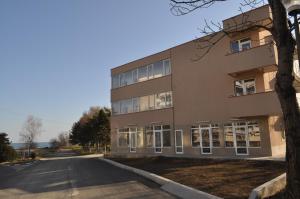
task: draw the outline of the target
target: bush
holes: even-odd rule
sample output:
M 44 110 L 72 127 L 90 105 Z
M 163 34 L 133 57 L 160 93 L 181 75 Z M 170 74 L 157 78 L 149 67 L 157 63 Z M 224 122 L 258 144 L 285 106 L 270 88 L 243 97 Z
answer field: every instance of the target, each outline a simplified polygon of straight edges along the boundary
M 31 152 L 30 156 L 33 161 L 36 157 L 36 153 L 35 152 Z

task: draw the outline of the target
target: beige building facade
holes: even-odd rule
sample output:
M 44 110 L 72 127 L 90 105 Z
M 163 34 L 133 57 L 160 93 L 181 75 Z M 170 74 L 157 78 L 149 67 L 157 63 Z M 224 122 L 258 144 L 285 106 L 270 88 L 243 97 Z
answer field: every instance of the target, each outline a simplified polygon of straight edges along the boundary
M 268 32 L 262 29 L 249 29 L 249 31 L 233 31 L 227 36 L 222 37 L 222 31 L 213 36 L 221 39 L 211 47 L 203 48 L 207 39 L 214 39 L 210 35 L 169 49 L 115 68 L 111 70 L 112 79 L 111 100 L 112 109 L 111 126 L 111 149 L 113 155 L 136 156 L 162 155 L 167 156 L 200 157 L 250 157 L 277 156 L 285 154 L 285 136 L 283 128 L 280 105 L 274 90 L 277 60 L 276 48 L 272 42 L 272 38 Z M 262 23 L 269 23 L 272 17 L 268 5 L 248 12 L 250 21 Z M 224 31 L 230 30 L 237 23 L 242 20 L 242 14 L 223 21 Z

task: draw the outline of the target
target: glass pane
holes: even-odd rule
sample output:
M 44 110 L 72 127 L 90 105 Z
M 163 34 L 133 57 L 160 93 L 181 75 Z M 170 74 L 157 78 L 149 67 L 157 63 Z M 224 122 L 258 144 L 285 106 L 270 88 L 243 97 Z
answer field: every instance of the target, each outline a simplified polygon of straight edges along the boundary
M 182 146 L 182 132 L 180 131 L 175 131 L 176 141 L 176 146 Z
M 138 129 L 137 134 L 137 146 L 139 147 L 143 147 L 144 145 L 144 137 L 143 139 L 144 135 L 143 137 L 144 133 L 143 128 L 139 128 L 141 129 Z
M 133 112 L 138 112 L 139 110 L 139 98 L 134 98 L 132 99 L 133 107 Z
M 112 78 L 112 88 L 118 88 L 120 83 L 119 81 L 120 79 L 119 80 L 119 75 L 114 75 Z
M 220 129 L 218 128 L 212 128 L 212 136 L 213 146 L 216 147 L 220 147 Z
M 155 97 L 155 108 L 157 109 L 166 107 L 166 97 L 165 93 L 159 93 L 161 94 L 156 94 Z
M 233 147 L 234 145 L 233 132 L 232 127 L 224 127 L 224 135 L 225 143 L 225 147 Z
M 247 154 L 247 148 L 237 148 L 237 153 L 240 154 Z
M 137 77 L 138 73 L 137 69 L 133 70 L 132 73 L 133 83 L 137 82 L 138 80 L 138 75 Z
M 240 96 L 244 94 L 243 85 L 243 80 L 238 80 L 240 81 L 235 81 L 235 94 L 236 96 Z
M 192 129 L 192 146 L 195 147 L 199 147 L 200 145 L 200 137 L 199 130 L 197 129 Z
M 251 94 L 255 93 L 255 83 L 254 79 L 250 79 L 252 80 L 245 80 L 244 82 L 246 90 L 246 94 Z
M 134 148 L 136 147 L 136 133 L 131 133 L 131 147 Z
M 172 105 L 172 92 L 167 92 L 165 98 L 166 101 L 165 102 L 166 107 L 171 107 Z
M 120 102 L 112 102 L 112 114 L 115 115 L 119 114 L 120 112 Z
M 171 145 L 171 132 L 169 131 L 163 131 L 163 146 L 166 147 L 170 147 Z
M 161 136 L 161 132 L 155 132 L 155 147 L 162 147 Z
M 239 45 L 238 41 L 235 41 L 231 42 L 231 50 L 234 54 L 234 52 L 239 52 Z
M 167 129 L 171 129 L 170 125 L 163 125 L 163 129 L 166 130 Z
M 150 95 L 149 98 L 149 109 L 151 110 L 155 109 L 155 95 Z
M 171 69 L 170 60 L 168 59 L 166 60 L 164 60 L 164 75 L 168 75 L 171 74 Z
M 144 81 L 148 79 L 148 71 L 147 73 L 148 69 L 147 71 L 147 66 L 142 67 L 138 68 L 138 81 Z
M 133 83 L 132 72 L 133 71 L 129 71 L 125 73 L 124 72 L 125 85 L 129 85 Z
M 260 130 L 258 125 L 250 125 L 252 126 L 248 126 L 249 146 L 252 147 L 260 147 L 261 141 Z
M 202 148 L 202 152 L 205 153 L 211 153 L 211 149 L 209 148 Z
M 176 147 L 176 152 L 178 153 L 182 153 L 183 151 L 183 147 Z
M 155 63 L 154 62 L 153 70 L 154 78 L 157 78 L 163 76 L 163 61 L 159 61 Z
M 153 127 L 155 128 L 153 129 L 157 130 L 161 130 L 161 125 L 158 125 Z
M 236 134 L 236 141 L 237 147 L 246 147 L 246 135 L 245 134 L 237 133 Z
M 240 40 L 240 47 L 241 49 L 239 50 L 246 50 L 251 48 L 251 42 L 250 38 L 248 38 Z
M 144 96 L 139 98 L 140 111 L 144 111 L 149 109 L 149 100 L 148 102 L 149 98 L 148 96 Z
M 209 130 L 207 129 L 203 129 L 201 130 L 202 136 L 202 147 L 210 147 L 210 143 Z
M 148 79 L 152 79 L 153 77 L 153 64 L 149 65 L 148 66 Z
M 121 103 L 120 107 L 121 105 L 121 113 L 131 113 L 132 111 L 132 99 L 127 99 L 129 100 L 123 100 L 119 103 Z
M 153 145 L 153 132 L 151 131 L 147 131 L 146 134 L 146 146 L 148 147 L 152 147 Z
M 122 147 L 128 147 L 129 139 L 129 133 L 119 133 L 119 146 Z

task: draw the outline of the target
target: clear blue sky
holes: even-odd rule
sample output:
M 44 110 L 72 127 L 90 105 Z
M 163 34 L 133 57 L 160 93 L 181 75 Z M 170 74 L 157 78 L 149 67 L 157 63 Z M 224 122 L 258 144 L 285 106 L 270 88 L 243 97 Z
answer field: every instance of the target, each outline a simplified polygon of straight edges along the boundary
M 44 130 L 38 141 L 47 141 L 55 136 L 60 132 L 69 130 L 73 122 L 79 119 L 84 110 L 88 110 L 90 106 L 110 106 L 110 69 L 114 67 L 143 57 L 191 40 L 199 36 L 198 28 L 202 26 L 205 18 L 209 20 L 220 21 L 233 15 L 238 14 L 239 0 L 230 0 L 226 2 L 219 3 L 208 9 L 202 9 L 188 15 L 179 17 L 173 16 L 169 10 L 169 0 L 88 0 L 28 0 L 24 1 L 18 0 L 0 0 L 0 7 L 0 132 L 7 132 L 13 142 L 19 142 L 19 133 L 26 118 L 30 114 L 42 119 Z

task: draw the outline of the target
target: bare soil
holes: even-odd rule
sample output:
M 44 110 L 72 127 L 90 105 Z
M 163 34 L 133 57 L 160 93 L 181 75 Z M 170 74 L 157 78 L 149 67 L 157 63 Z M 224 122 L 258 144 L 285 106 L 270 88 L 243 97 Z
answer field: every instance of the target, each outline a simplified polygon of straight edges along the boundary
M 245 160 L 235 160 L 213 159 L 198 159 L 180 158 L 158 157 L 148 157 L 146 158 L 109 158 L 115 161 L 137 168 L 151 172 L 172 180 L 208 193 L 227 199 L 235 199 L 248 198 L 252 190 L 253 189 L 285 172 L 285 163 L 278 161 Z

